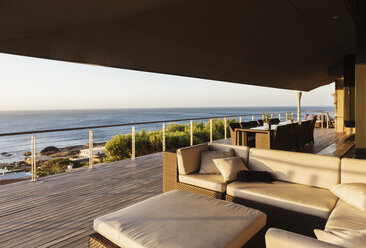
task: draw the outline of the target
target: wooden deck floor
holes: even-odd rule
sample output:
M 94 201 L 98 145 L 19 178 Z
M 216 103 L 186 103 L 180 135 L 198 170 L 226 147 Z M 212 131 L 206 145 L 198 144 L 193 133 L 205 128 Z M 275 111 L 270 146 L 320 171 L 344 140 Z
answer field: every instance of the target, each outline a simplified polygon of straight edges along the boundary
M 97 217 L 117 210 L 156 195 L 162 193 L 162 154 L 158 153 L 136 158 L 136 160 L 126 160 L 114 163 L 97 166 L 90 171 L 86 168 L 72 172 L 46 177 L 34 183 L 26 181 L 0 186 L 0 247 L 87 247 L 87 237 L 92 231 L 93 220 Z M 316 129 L 315 136 L 315 146 L 305 151 L 335 156 L 345 153 L 352 146 L 352 138 L 339 134 L 335 134 L 334 130 Z

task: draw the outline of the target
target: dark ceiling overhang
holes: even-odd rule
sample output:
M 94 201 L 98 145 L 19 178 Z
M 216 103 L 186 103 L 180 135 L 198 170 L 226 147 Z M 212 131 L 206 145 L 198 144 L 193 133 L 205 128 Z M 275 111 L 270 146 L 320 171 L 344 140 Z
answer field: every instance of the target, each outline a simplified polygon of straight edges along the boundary
M 177 75 L 246 84 L 307 91 L 332 82 L 343 74 L 342 65 L 344 56 L 355 52 L 355 32 L 354 21 L 345 0 L 233 0 L 229 1 L 203 0 L 66 0 L 59 1 L 39 0 L 1 0 L 0 5 L 0 52 L 51 59 L 100 65 L 112 67 Z

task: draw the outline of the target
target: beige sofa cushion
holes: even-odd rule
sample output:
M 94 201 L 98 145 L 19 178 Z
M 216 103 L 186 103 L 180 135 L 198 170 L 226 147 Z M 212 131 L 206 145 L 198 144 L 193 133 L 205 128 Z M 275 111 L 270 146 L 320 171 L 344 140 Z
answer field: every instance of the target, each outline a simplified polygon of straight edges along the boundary
M 237 156 L 238 157 L 233 157 L 217 159 L 213 159 L 214 162 L 221 174 L 225 181 L 228 182 L 236 180 L 237 178 L 238 173 L 243 170 L 248 170 L 241 159 Z
M 221 248 L 228 247 L 241 247 L 260 230 L 266 225 L 266 215 L 258 210 L 253 209 L 233 203 L 183 191 L 174 190 L 169 192 L 162 194 L 115 212 L 98 218 L 94 220 L 94 230 L 121 247 L 131 247 L 135 248 L 148 247 L 171 248 L 190 247 L 190 248 L 213 247 Z
M 319 240 L 321 240 L 332 243 L 344 246 L 345 247 L 366 247 L 366 212 L 352 206 L 340 199 L 339 199 L 335 207 L 331 213 L 325 226 L 325 230 L 313 230 Z
M 201 159 L 201 152 L 209 149 L 218 151 L 227 150 L 231 147 L 234 151 L 234 156 L 239 156 L 243 160 L 244 164 L 248 164 L 249 151 L 249 147 L 241 146 L 235 146 L 223 144 L 209 144 L 205 143 L 205 144 L 196 145 L 179 149 L 177 151 L 178 170 L 179 174 L 184 175 L 189 174 L 193 172 L 199 171 L 200 167 Z
M 226 150 L 230 148 L 234 150 L 234 155 L 232 156 L 239 156 L 242 160 L 245 165 L 249 164 L 248 163 L 249 158 L 249 154 L 250 148 L 246 146 L 238 146 L 226 144 L 216 144 L 212 143 L 214 144 L 209 144 L 209 149 L 211 150 L 215 150 L 219 151 Z
M 185 175 L 179 175 L 179 182 L 180 182 L 192 185 L 211 190 L 219 192 L 225 192 L 226 190 L 226 182 L 222 176 L 220 173 L 220 175 L 216 175 L 212 174 L 209 175 L 194 173 L 193 174 Z
M 186 175 L 190 173 L 198 171 L 200 169 L 201 151 L 209 150 L 208 149 L 208 144 L 199 144 L 201 145 L 197 145 L 183 148 L 177 150 L 177 154 L 178 168 L 179 174 L 184 175 Z
M 230 149 L 219 151 L 221 150 L 203 151 L 201 153 L 201 160 L 200 169 L 198 173 L 201 174 L 221 174 L 219 169 L 216 166 L 213 160 L 213 159 L 222 158 L 232 157 L 234 153 L 233 149 L 229 148 Z
M 366 230 L 366 212 L 358 209 L 354 207 L 339 199 L 335 207 L 331 213 L 326 224 L 325 229 L 327 232 L 333 229 L 356 230 Z
M 364 183 L 343 183 L 334 186 L 331 188 L 331 192 L 335 194 L 337 196 L 342 200 L 352 206 L 364 211 L 366 211 L 366 184 Z
M 285 181 L 328 189 L 339 183 L 340 159 L 335 157 L 326 156 L 294 152 L 281 151 L 277 150 L 250 149 L 249 162 L 248 166 L 249 170 L 266 171 L 270 172 L 275 179 Z
M 275 228 L 270 228 L 265 235 L 266 248 L 343 248 L 340 246 L 318 240 L 313 238 L 298 234 L 283 230 Z
M 325 231 L 317 229 L 315 229 L 314 232 L 318 240 L 349 248 L 366 248 L 366 234 L 365 230 L 360 231 L 340 230 Z
M 341 183 L 366 183 L 366 160 L 358 159 L 343 158 L 341 161 Z
M 317 188 L 305 185 L 291 183 L 279 181 L 276 181 L 271 184 L 258 182 L 253 183 L 249 183 L 236 181 L 227 185 L 227 194 L 232 196 L 250 200 L 298 212 L 319 217 L 326 219 L 335 205 L 338 198 L 327 189 Z

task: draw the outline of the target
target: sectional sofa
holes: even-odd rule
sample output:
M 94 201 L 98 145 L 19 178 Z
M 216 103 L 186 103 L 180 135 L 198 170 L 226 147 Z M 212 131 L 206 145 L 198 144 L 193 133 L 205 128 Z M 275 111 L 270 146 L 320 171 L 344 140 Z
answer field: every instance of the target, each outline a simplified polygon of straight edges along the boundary
M 333 186 L 342 183 L 359 182 L 366 183 L 366 161 L 355 159 L 340 159 L 335 157 L 275 150 L 266 150 L 221 144 L 202 144 L 164 153 L 163 191 L 168 191 L 174 189 L 180 189 L 195 193 L 203 194 L 215 198 L 224 199 L 263 211 L 267 214 L 267 228 L 272 227 L 282 229 L 315 238 L 314 229 L 317 229 L 317 235 L 327 236 L 331 230 L 337 229 L 354 231 L 361 230 L 366 230 L 366 212 L 355 208 L 342 201 L 329 190 Z M 234 149 L 234 155 L 240 157 L 249 170 L 270 172 L 276 181 L 270 184 L 262 182 L 249 182 L 234 181 L 227 184 L 220 175 L 207 175 L 197 174 L 200 167 L 200 155 L 203 150 L 225 150 L 230 148 Z

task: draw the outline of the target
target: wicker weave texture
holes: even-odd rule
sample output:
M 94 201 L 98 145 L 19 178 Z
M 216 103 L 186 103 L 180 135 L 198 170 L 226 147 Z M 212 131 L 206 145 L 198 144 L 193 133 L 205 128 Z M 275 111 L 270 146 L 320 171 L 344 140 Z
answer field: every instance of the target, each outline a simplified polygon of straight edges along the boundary
M 173 190 L 177 188 L 178 175 L 177 156 L 176 152 L 172 152 L 168 151 L 170 152 L 163 152 L 163 192 L 169 192 L 167 191 Z
M 163 193 L 172 190 L 177 189 L 193 193 L 204 195 L 213 198 L 220 199 L 224 199 L 225 193 L 223 193 L 203 188 L 196 186 L 178 182 L 178 171 L 177 156 L 176 152 L 164 152 L 163 155 Z
M 101 235 L 97 233 L 92 233 L 94 234 L 89 235 L 88 243 L 88 247 L 91 248 L 120 248 L 120 246 L 118 246 Z

